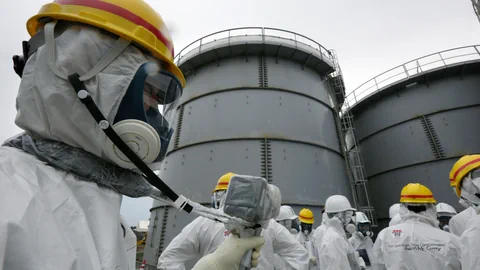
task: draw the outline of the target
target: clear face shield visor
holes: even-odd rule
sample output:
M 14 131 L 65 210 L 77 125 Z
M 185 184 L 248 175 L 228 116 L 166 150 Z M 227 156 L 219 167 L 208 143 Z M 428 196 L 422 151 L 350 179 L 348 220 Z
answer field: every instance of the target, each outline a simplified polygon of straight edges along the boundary
M 181 84 L 174 75 L 166 71 L 159 69 L 157 62 L 149 62 L 140 66 L 130 84 L 120 105 L 113 125 L 124 125 L 129 124 L 129 130 L 135 130 L 141 134 L 154 134 L 151 136 L 144 136 L 152 139 L 146 139 L 137 143 L 139 146 L 137 153 L 141 156 L 147 152 L 152 152 L 155 157 L 148 158 L 143 158 L 147 164 L 162 161 L 165 155 L 174 130 L 176 114 L 182 92 Z M 127 162 L 126 158 L 118 154 L 118 159 L 123 160 Z M 149 125 L 140 125 L 141 122 Z M 131 121 L 141 121 L 134 123 Z M 144 151 L 139 151 L 141 147 Z M 163 108 L 163 116 L 161 112 Z M 111 155 L 115 159 L 115 155 Z
M 462 181 L 460 189 L 461 191 L 461 196 L 460 198 L 464 200 L 469 204 L 472 206 L 476 207 L 480 206 L 480 168 L 477 168 L 468 173 Z
M 358 223 L 357 226 L 357 231 L 361 233 L 362 233 L 363 236 L 370 236 L 372 235 L 371 224 L 368 222 L 364 222 L 362 223 Z
M 291 219 L 287 219 L 278 221 L 277 222 L 281 225 L 285 227 L 285 228 L 291 232 L 293 231 L 293 232 L 297 233 L 299 230 L 299 223 L 297 219 L 289 220 Z

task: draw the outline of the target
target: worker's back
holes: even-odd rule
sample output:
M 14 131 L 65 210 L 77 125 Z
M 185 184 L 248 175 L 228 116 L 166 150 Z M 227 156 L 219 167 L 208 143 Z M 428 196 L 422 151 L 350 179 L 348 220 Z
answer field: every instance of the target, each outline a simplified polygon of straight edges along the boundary
M 411 270 L 418 269 L 452 270 L 461 269 L 460 257 L 460 245 L 459 238 L 454 235 L 434 227 L 419 215 L 406 218 L 399 224 L 388 227 L 381 231 L 375 243 L 373 251 L 373 269 L 385 269 L 394 270 L 407 269 Z

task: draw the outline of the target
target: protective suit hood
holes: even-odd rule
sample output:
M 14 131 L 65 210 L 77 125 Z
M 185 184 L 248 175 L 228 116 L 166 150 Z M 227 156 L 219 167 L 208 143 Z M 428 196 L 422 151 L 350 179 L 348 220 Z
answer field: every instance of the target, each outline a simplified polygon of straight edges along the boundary
M 420 222 L 429 224 L 435 227 L 436 228 L 438 228 L 439 224 L 439 223 L 436 216 L 436 211 L 435 206 L 427 207 L 427 210 L 419 213 L 415 213 L 415 212 L 409 210 L 406 206 L 402 205 L 400 209 L 400 213 L 399 213 L 401 220 L 401 222 L 405 222 L 411 220 L 419 221 Z
M 16 100 L 17 112 L 15 123 L 34 138 L 42 138 L 62 142 L 74 147 L 80 148 L 104 159 L 103 147 L 105 143 L 105 135 L 85 107 L 76 96 L 75 92 L 69 82 L 56 76 L 48 66 L 47 47 L 43 45 L 28 60 L 25 67 L 18 95 Z M 142 64 L 148 62 L 147 58 L 139 49 L 130 45 L 114 60 L 94 77 L 84 82 L 86 87 L 97 105 L 109 122 L 113 123 L 121 102 L 136 72 Z M 67 75 L 74 73 L 82 75 L 91 70 L 95 65 L 114 45 L 117 39 L 101 33 L 98 29 L 84 26 L 72 25 L 55 39 L 56 63 L 57 69 Z
M 396 214 L 391 220 L 389 223 L 389 226 L 393 226 L 401 223 L 402 222 L 400 214 Z
M 325 224 L 327 229 L 329 228 L 333 228 L 337 233 L 345 237 L 346 240 L 346 234 L 344 230 L 344 226 L 342 221 L 339 218 L 335 217 L 334 217 L 327 220 L 326 224 Z
M 325 225 L 328 219 L 328 214 L 324 212 L 322 215 L 322 219 L 321 222 L 322 226 L 324 223 Z

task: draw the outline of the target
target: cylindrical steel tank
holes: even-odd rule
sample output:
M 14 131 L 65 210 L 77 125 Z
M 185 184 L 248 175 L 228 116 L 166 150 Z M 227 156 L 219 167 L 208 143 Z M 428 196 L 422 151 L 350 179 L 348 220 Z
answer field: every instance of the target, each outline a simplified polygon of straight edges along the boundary
M 388 208 L 399 200 L 402 187 L 411 182 L 419 182 L 430 188 L 438 202 L 444 202 L 452 205 L 459 211 L 464 209 L 458 204 L 458 200 L 449 184 L 449 172 L 454 162 L 463 155 L 480 152 L 480 61 L 479 46 L 469 46 L 440 52 L 411 61 L 385 72 L 362 85 L 346 97 L 347 101 L 352 107 L 351 111 L 354 116 L 354 124 L 365 166 L 370 190 L 380 227 L 388 225 Z
M 336 114 L 333 108 L 336 99 L 327 77 L 334 69 L 333 56 L 318 43 L 296 33 L 270 28 L 241 28 L 223 31 L 201 38 L 184 49 L 176 59 L 187 80 L 187 85 L 182 96 L 176 123 L 176 129 L 165 160 L 161 166 L 160 175 L 172 189 L 192 200 L 206 205 L 210 204 L 212 192 L 218 178 L 226 172 L 261 176 L 281 188 L 283 204 L 291 205 L 297 213 L 304 207 L 311 208 L 320 224 L 321 210 L 327 197 L 334 194 L 342 194 L 351 198 L 351 188 L 345 169 L 345 162 L 340 146 Z M 195 216 L 180 212 L 160 202 L 154 202 L 151 212 L 149 233 L 144 257 L 149 265 L 155 265 L 159 256 L 171 241 Z

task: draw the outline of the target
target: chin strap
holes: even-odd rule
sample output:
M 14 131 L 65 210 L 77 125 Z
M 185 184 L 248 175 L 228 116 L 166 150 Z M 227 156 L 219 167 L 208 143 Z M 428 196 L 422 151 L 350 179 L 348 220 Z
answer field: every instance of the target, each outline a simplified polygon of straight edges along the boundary
M 68 79 L 75 90 L 79 99 L 86 107 L 99 126 L 106 135 L 123 154 L 142 172 L 149 183 L 157 188 L 167 197 L 174 202 L 172 205 L 178 209 L 184 210 L 188 213 L 192 212 L 192 207 L 187 200 L 183 196 L 179 196 L 154 173 L 128 146 L 114 130 L 110 124 L 103 115 L 86 89 L 84 83 L 80 80 L 80 76 L 76 73 L 68 76 Z

